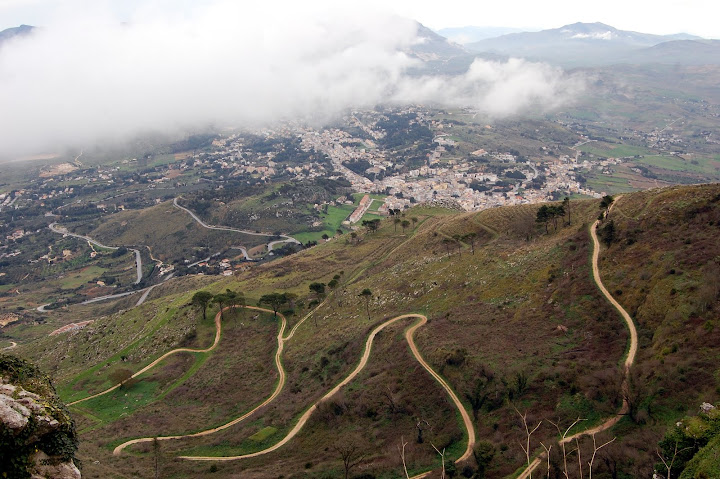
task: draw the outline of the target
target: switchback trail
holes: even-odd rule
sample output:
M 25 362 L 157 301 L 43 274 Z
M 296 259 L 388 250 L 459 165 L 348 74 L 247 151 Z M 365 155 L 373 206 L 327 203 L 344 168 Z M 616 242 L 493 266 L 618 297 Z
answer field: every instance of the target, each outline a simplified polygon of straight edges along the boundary
M 367 338 L 363 354 L 356 368 L 341 382 L 306 410 L 292 429 L 281 441 L 266 449 L 250 454 L 240 456 L 210 457 L 180 456 L 180 458 L 195 461 L 230 461 L 263 455 L 281 448 L 299 433 L 320 403 L 330 398 L 357 376 L 367 364 L 370 355 L 373 342 L 378 333 L 391 324 L 404 319 L 417 318 L 417 322 L 406 330 L 405 337 L 415 358 L 420 364 L 445 390 L 461 414 L 468 438 L 467 446 L 463 454 L 456 462 L 463 462 L 471 456 L 475 440 L 474 428 L 469 415 L 456 394 L 443 378 L 433 370 L 422 357 L 414 341 L 414 333 L 427 322 L 427 317 L 419 314 L 405 314 L 391 319 L 376 327 Z M 279 373 L 279 380 L 274 392 L 263 402 L 241 416 L 218 427 L 190 434 L 139 438 L 127 441 L 114 448 L 113 455 L 119 455 L 126 448 L 134 444 L 159 440 L 179 439 L 206 436 L 240 423 L 274 400 L 284 388 L 286 377 L 281 358 L 285 342 L 291 339 L 298 327 L 312 315 L 314 310 L 301 319 L 292 329 L 288 335 L 284 337 L 287 321 L 283 315 L 277 314 L 281 319 L 281 326 L 277 337 L 278 347 L 275 357 L 275 363 Z M 219 313 L 214 317 L 217 329 L 216 340 L 213 345 L 205 350 L 188 350 L 192 352 L 206 352 L 214 349 L 220 338 L 221 318 Z M 183 348 L 170 351 L 132 376 L 135 377 L 153 367 L 170 355 L 187 349 Z M 72 405 L 105 394 L 120 386 L 116 385 L 106 391 L 70 404 Z M 268 312 L 272 311 L 245 305 L 245 308 Z M 428 474 L 424 473 L 412 479 L 418 479 Z
M 279 374 L 279 378 L 278 383 L 273 393 L 259 405 L 237 418 L 217 427 L 185 435 L 161 436 L 139 438 L 127 441 L 117 446 L 113 451 L 113 455 L 118 455 L 127 447 L 134 444 L 146 442 L 151 442 L 156 439 L 159 441 L 206 436 L 228 428 L 241 422 L 274 400 L 280 393 L 284 387 L 286 379 L 286 374 L 281 361 L 282 354 L 284 347 L 284 341 L 289 338 L 282 337 L 287 324 L 286 318 L 282 314 L 277 313 L 281 320 L 281 326 L 277 337 L 278 347 L 275 356 L 275 364 Z M 219 311 L 215 318 L 217 330 L 216 340 L 212 347 L 204 351 L 191 350 L 191 352 L 208 352 L 215 348 L 219 340 L 220 332 L 221 315 Z M 184 349 L 177 349 L 162 356 L 135 375 L 147 370 L 171 354 L 182 351 Z M 273 311 L 262 308 L 250 306 L 243 306 L 243 308 L 272 313 Z
M 306 315 L 295 325 L 287 336 L 283 336 L 285 330 L 287 325 L 287 319 L 280 313 L 276 314 L 281 320 L 281 325 L 277 338 L 278 344 L 278 348 L 275 355 L 275 364 L 279 374 L 278 384 L 273 392 L 267 399 L 257 406 L 243 415 L 220 426 L 190 434 L 184 435 L 137 438 L 121 444 L 114 449 L 113 454 L 118 455 L 127 447 L 134 444 L 153 441 L 154 439 L 163 440 L 180 439 L 185 438 L 206 436 L 230 427 L 243 421 L 274 400 L 280 393 L 284 387 L 286 380 L 286 374 L 281 362 L 281 358 L 285 342 L 291 339 L 294 335 L 298 327 L 302 324 L 313 314 L 315 309 Z M 206 350 L 192 350 L 192 352 L 208 352 L 216 347 L 219 337 L 221 325 L 221 316 L 219 312 L 215 318 L 216 328 L 217 329 L 215 344 Z M 169 352 L 136 374 L 147 371 L 151 367 L 155 365 L 168 356 L 177 352 L 183 351 L 185 349 L 178 349 Z M 265 312 L 272 313 L 272 310 L 250 306 L 235 306 Z M 104 394 L 120 386 L 118 385 L 100 394 Z M 327 297 L 323 302 L 318 305 L 316 309 L 323 305 L 327 301 Z
M 319 404 L 335 395 L 338 391 L 352 381 L 362 370 L 366 365 L 370 355 L 373 342 L 378 333 L 388 326 L 400 320 L 411 318 L 420 319 L 406 331 L 405 337 L 416 359 L 440 384 L 446 391 L 461 414 L 468 437 L 467 447 L 463 454 L 456 462 L 466 461 L 471 455 L 475 440 L 473 424 L 466 410 L 455 393 L 450 387 L 425 361 L 420 354 L 414 342 L 414 334 L 416 330 L 427 322 L 427 317 L 419 314 L 405 314 L 391 319 L 377 326 L 368 336 L 363 354 L 356 368 L 341 382 L 306 410 L 295 425 L 284 438 L 272 446 L 263 450 L 248 454 L 236 456 L 182 456 L 178 458 L 195 461 L 230 461 L 255 457 L 267 454 L 281 448 L 297 435 L 317 408 Z
M 600 244 L 597 235 L 597 229 L 601 220 L 597 220 L 590 228 L 591 237 L 593 242 L 592 267 L 593 277 L 599 289 L 603 295 L 615 308 L 622 317 L 630 333 L 630 345 L 624 362 L 625 372 L 625 378 L 622 385 L 623 393 L 627 392 L 630 369 L 634 363 L 638 345 L 638 339 L 636 327 L 631 317 L 627 312 L 608 291 L 604 285 L 601 278 L 598 265 L 600 250 Z M 614 426 L 629 410 L 629 405 L 624 397 L 622 406 L 619 412 L 613 417 L 593 428 L 579 432 L 558 441 L 559 444 L 565 444 L 583 436 L 591 436 L 608 429 Z M 541 453 L 516 479 L 528 479 L 532 473 L 541 463 L 541 459 L 545 457 L 545 453 Z M 612 203 L 611 209 L 616 204 Z

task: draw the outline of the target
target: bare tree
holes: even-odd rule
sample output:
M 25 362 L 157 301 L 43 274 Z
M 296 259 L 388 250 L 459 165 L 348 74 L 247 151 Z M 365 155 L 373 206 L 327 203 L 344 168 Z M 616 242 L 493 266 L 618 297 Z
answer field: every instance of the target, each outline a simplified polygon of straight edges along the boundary
M 155 475 L 155 479 L 159 479 L 160 477 L 159 463 L 160 455 L 160 445 L 157 437 L 153 437 L 153 451 L 154 459 Z
M 459 256 L 461 257 L 462 242 L 461 243 L 462 239 L 461 235 L 457 234 L 452 236 L 455 241 L 456 246 L 457 244 L 458 252 Z
M 369 304 L 370 300 L 372 297 L 372 292 L 370 289 L 364 288 L 358 296 L 363 297 L 365 298 L 367 314 L 368 316 L 368 320 L 370 320 Z
M 577 450 L 579 469 L 579 479 L 583 478 L 582 466 L 581 451 L 579 444 L 578 436 L 577 438 L 576 436 L 575 441 Z
M 444 238 L 442 241 L 446 248 L 448 257 L 450 256 L 450 247 L 453 242 L 454 241 L 448 238 Z
M 595 434 L 592 434 L 593 446 L 593 453 L 591 459 L 589 463 L 589 479 L 592 479 L 592 471 L 594 460 L 598 451 L 609 444 L 613 442 L 616 438 L 614 438 L 601 445 L 598 447 L 596 443 L 596 441 Z
M 550 479 L 550 452 L 552 448 L 552 444 L 550 447 L 545 446 L 544 442 L 540 442 L 541 445 L 545 451 L 545 452 L 547 459 L 547 478 Z
M 659 450 L 656 450 L 656 452 L 664 466 L 666 467 L 667 471 L 667 479 L 671 479 L 671 470 L 673 466 L 674 462 L 677 457 L 678 453 L 679 453 L 692 448 L 688 447 L 680 450 L 678 450 L 679 441 L 676 441 L 672 458 L 670 458 L 670 462 L 668 463 L 665 457 L 661 454 Z
M 390 388 L 388 387 L 387 386 L 383 392 L 383 395 L 387 401 L 387 406 L 391 414 L 394 414 L 398 409 L 397 405 L 393 396 L 393 394 Z
M 539 421 L 537 425 L 531 430 L 529 425 L 527 421 L 527 412 L 523 415 L 513 404 L 513 407 L 521 418 L 526 434 L 526 440 L 525 445 L 520 443 L 521 447 L 525 453 L 527 461 L 527 465 L 530 466 L 530 453 L 531 449 L 530 447 L 532 434 L 539 428 L 543 421 Z M 532 473 L 530 473 L 529 478 L 532 479 Z
M 466 234 L 463 238 L 464 240 L 469 242 L 470 243 L 472 255 L 474 255 L 474 247 L 477 237 L 477 233 L 473 232 Z
M 349 443 L 347 444 L 337 445 L 332 448 L 340 454 L 344 467 L 344 478 L 348 479 L 351 469 L 357 466 L 367 455 L 361 452 L 359 446 L 353 443 Z
M 431 445 L 440 456 L 441 458 L 442 469 L 441 472 L 441 478 L 439 479 L 445 479 L 445 448 L 443 448 L 442 452 L 438 450 L 438 449 L 435 445 L 431 443 Z
M 432 430 L 432 428 L 429 423 L 425 420 L 418 418 L 416 425 L 417 430 L 418 432 L 417 439 L 417 443 L 421 444 L 422 443 L 424 442 L 423 437 L 423 431 L 425 427 L 423 423 L 431 430 Z
M 398 446 L 398 450 L 400 454 L 406 479 L 409 479 L 409 475 L 407 469 L 405 457 L 405 448 L 408 443 L 404 441 L 404 437 L 402 435 L 401 438 L 401 446 Z M 347 479 L 347 474 L 346 477 Z
M 566 479 L 569 479 L 567 461 L 568 452 L 567 454 L 565 445 L 568 441 L 566 439 L 569 432 L 577 423 L 585 420 L 586 419 L 577 418 L 564 432 L 560 429 L 559 422 L 555 423 L 551 421 L 548 421 L 555 426 L 558 432 L 561 437 L 559 443 L 562 449 L 563 468 L 563 472 Z

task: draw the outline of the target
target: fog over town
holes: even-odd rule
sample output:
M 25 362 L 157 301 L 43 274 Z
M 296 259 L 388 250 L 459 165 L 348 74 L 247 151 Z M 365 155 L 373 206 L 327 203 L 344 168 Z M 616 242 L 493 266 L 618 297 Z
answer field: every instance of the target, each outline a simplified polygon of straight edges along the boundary
M 272 15 L 272 6 L 251 8 L 229 3 L 209 4 L 191 16 L 163 15 L 149 6 L 131 23 L 118 23 L 99 7 L 36 29 L 30 34 L 5 41 L 0 48 L 0 102 L 3 106 L 0 123 L 3 134 L 0 156 L 30 154 L 65 146 L 74 147 L 127 138 L 148 131 L 170 133 L 177 130 L 217 126 L 240 126 L 292 119 L 304 119 L 322 123 L 348 108 L 371 107 L 379 103 L 402 104 L 417 103 L 472 107 L 496 117 L 554 108 L 571 102 L 583 87 L 583 78 L 543 64 L 516 59 L 493 61 L 476 59 L 465 73 L 453 76 L 412 72 L 421 62 L 409 52 L 425 39 L 418 37 L 418 23 L 410 19 L 374 11 L 323 9 L 294 5 L 280 15 Z

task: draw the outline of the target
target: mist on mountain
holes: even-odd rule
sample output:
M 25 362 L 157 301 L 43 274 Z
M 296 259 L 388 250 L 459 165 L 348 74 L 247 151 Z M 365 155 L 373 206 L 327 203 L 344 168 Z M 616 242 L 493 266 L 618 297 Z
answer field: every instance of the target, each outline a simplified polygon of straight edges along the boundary
M 407 74 L 426 60 L 440 58 L 464 51 L 409 19 L 362 10 L 319 10 L 298 6 L 278 17 L 269 5 L 252 8 L 222 2 L 197 10 L 191 18 L 162 16 L 150 8 L 127 24 L 113 24 L 96 11 L 71 17 L 2 43 L 0 52 L 0 98 L 0 129 L 4 130 L 1 156 L 104 142 L 117 142 L 143 131 L 169 132 L 200 127 L 259 125 L 285 119 L 308 119 L 322 123 L 348 108 L 372 107 L 378 103 L 419 102 L 460 105 L 483 109 L 495 115 L 518 114 L 529 108 L 549 108 L 571 101 L 579 80 L 530 62 L 492 62 L 480 59 L 463 75 L 451 77 L 443 74 Z M 501 109 L 490 104 L 487 97 L 498 90 L 514 100 Z M 512 84 L 518 96 L 507 90 Z

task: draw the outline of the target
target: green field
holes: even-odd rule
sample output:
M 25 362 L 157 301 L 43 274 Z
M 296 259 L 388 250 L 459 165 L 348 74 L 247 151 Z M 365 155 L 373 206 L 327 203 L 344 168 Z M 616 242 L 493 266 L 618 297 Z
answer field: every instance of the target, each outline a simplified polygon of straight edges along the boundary
M 99 277 L 105 270 L 98 266 L 89 266 L 68 274 L 60 280 L 60 287 L 63 289 L 74 289 L 79 287 L 86 283 Z
M 262 442 L 277 432 L 279 430 L 276 428 L 271 426 L 267 426 L 257 432 L 248 438 L 249 439 L 256 442 Z
M 647 148 L 628 145 L 612 145 L 605 143 L 592 142 L 578 147 L 581 151 L 603 157 L 626 157 L 640 155 L 653 155 L 655 152 Z
M 338 229 L 343 229 L 342 224 L 354 210 L 364 195 L 364 193 L 354 193 L 352 196 L 354 201 L 354 205 L 328 206 L 327 214 L 321 212 L 320 217 L 324 223 L 324 228 L 320 231 L 304 232 L 293 234 L 293 237 L 304 243 L 310 241 L 319 241 L 325 233 L 330 237 L 336 236 Z M 374 214 L 383 203 L 384 198 L 388 195 L 374 194 L 370 194 L 370 197 L 375 200 L 371 205 L 368 211 L 363 217 L 360 222 L 364 219 L 370 220 L 377 218 L 384 218 L 384 216 Z
M 609 194 L 615 194 L 635 191 L 638 189 L 632 187 L 629 183 L 627 178 L 616 176 L 611 176 L 594 172 L 587 175 L 587 186 L 597 192 L 605 192 Z
M 712 174 L 717 175 L 719 172 L 717 162 L 711 162 L 711 160 L 703 159 L 689 161 L 676 156 L 662 155 L 653 155 L 651 156 L 645 156 L 635 160 L 638 163 L 651 167 L 660 168 L 673 171 L 698 173 L 703 174 Z

